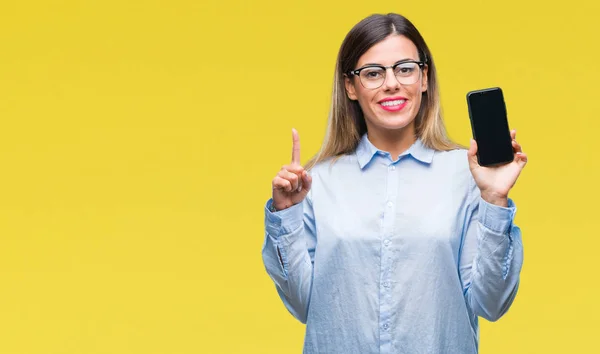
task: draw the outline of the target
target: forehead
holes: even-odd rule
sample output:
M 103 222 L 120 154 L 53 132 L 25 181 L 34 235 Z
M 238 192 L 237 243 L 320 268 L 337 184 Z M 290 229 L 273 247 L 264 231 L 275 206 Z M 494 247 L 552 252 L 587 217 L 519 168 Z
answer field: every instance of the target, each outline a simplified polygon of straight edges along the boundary
M 402 59 L 410 59 L 419 60 L 418 51 L 413 42 L 406 37 L 401 35 L 391 35 L 367 50 L 359 59 L 357 67 L 370 63 L 385 65 L 391 65 Z

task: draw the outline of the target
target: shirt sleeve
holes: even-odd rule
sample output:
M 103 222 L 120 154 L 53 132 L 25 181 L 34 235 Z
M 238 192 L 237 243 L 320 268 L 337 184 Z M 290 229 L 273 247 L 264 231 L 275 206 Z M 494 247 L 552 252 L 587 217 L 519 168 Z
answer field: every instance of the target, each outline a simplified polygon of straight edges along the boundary
M 473 315 L 482 317 L 490 321 L 496 321 L 509 309 L 517 293 L 523 260 L 523 248 L 520 228 L 513 224 L 516 211 L 515 203 L 510 198 L 508 207 L 502 207 L 491 204 L 481 198 L 479 190 L 471 177 L 471 185 L 465 218 L 465 227 L 462 237 L 459 268 L 465 299 L 470 311 Z
M 262 249 L 262 257 L 267 272 L 275 284 L 280 297 L 291 314 L 304 324 L 306 321 L 313 279 L 314 252 L 316 245 L 316 238 L 314 214 L 311 199 L 311 191 L 303 202 L 286 209 L 274 213 L 269 210 L 272 200 L 268 201 L 265 207 L 265 239 Z

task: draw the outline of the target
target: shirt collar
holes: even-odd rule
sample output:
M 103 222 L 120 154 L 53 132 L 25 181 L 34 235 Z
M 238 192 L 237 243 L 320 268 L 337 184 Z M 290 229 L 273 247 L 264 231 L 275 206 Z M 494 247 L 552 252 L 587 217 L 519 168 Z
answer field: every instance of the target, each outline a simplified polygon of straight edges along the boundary
M 378 149 L 370 142 L 366 133 L 362 137 L 356 150 L 357 159 L 361 169 L 363 169 L 373 158 L 376 154 L 385 155 L 390 155 L 388 153 Z M 421 162 L 429 164 L 433 161 L 434 150 L 425 146 L 419 137 L 414 144 L 406 151 L 399 156 L 409 155 Z

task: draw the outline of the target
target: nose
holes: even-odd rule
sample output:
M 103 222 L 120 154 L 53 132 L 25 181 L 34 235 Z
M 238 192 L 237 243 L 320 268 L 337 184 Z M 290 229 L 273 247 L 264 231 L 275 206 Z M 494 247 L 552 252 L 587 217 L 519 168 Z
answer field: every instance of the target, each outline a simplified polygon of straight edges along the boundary
M 392 68 L 387 68 L 386 71 L 385 80 L 383 84 L 383 88 L 387 91 L 398 91 L 400 88 L 400 84 L 395 75 Z

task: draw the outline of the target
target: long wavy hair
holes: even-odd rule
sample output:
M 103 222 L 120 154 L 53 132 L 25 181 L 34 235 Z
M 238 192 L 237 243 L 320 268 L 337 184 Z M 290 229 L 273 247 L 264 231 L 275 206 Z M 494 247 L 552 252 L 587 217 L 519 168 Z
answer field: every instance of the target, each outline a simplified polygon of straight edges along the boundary
M 442 117 L 440 97 L 436 69 L 432 55 L 424 39 L 414 25 L 406 18 L 398 14 L 391 13 L 386 15 L 374 14 L 364 19 L 354 26 L 346 36 L 341 46 L 337 56 L 331 104 L 326 135 L 320 150 L 304 167 L 308 170 L 315 165 L 330 158 L 336 159 L 344 155 L 353 153 L 358 145 L 362 136 L 368 131 L 363 113 L 357 101 L 350 100 L 346 93 L 345 82 L 345 74 L 355 68 L 360 57 L 373 46 L 393 34 L 405 36 L 413 42 L 417 48 L 420 59 L 428 65 L 427 79 L 428 85 L 427 91 L 422 93 L 421 105 L 415 120 L 416 136 L 420 138 L 424 145 L 435 150 L 444 151 L 456 149 L 462 147 L 448 139 Z

